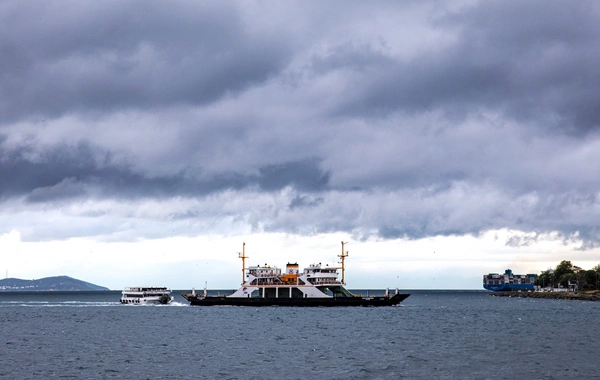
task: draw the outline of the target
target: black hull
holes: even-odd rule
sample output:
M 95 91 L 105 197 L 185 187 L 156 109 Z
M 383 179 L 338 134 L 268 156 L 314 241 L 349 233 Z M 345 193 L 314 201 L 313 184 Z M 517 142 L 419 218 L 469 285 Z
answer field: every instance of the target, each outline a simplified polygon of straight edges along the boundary
M 392 306 L 400 304 L 403 300 L 410 296 L 410 294 L 396 294 L 389 297 L 377 297 L 365 298 L 356 296 L 352 297 L 318 298 L 261 298 L 257 297 L 247 298 L 231 298 L 223 296 L 211 296 L 203 297 L 198 295 L 186 294 L 181 295 L 188 300 L 192 306 L 250 306 L 254 307 L 267 306 L 284 306 L 307 307 L 333 307 L 354 306 L 371 307 Z

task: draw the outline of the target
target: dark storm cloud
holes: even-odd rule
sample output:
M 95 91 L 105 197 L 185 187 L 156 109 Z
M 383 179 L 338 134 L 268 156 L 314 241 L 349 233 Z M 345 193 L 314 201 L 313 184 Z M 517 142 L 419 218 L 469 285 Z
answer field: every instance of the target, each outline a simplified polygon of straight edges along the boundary
M 128 165 L 114 163 L 110 154 L 84 143 L 75 146 L 60 146 L 41 152 L 36 152 L 32 159 L 33 147 L 21 147 L 11 150 L 4 149 L 0 158 L 0 185 L 0 197 L 25 196 L 28 202 L 44 202 L 88 196 L 112 197 L 116 199 L 187 196 L 201 196 L 223 190 L 258 187 L 267 191 L 278 191 L 288 186 L 310 192 L 325 190 L 330 176 L 321 169 L 319 160 L 310 159 L 260 167 L 258 175 L 231 172 L 218 174 L 206 179 L 197 179 L 183 173 L 167 176 L 148 177 L 142 173 L 136 172 Z
M 248 31 L 235 8 L 226 4 L 209 3 L 181 3 L 176 7 L 164 7 L 160 3 L 133 2 L 124 3 L 81 4 L 68 2 L 51 3 L 45 2 L 7 3 L 0 14 L 0 121 L 5 122 L 35 116 L 41 118 L 56 117 L 66 113 L 91 111 L 102 112 L 113 109 L 142 108 L 180 104 L 201 104 L 214 101 L 227 94 L 234 94 L 253 84 L 262 82 L 282 69 L 289 58 L 288 46 L 280 35 Z
M 416 239 L 425 238 L 433 235 L 450 236 L 458 236 L 467 234 L 476 235 L 483 230 L 477 229 L 473 231 L 469 231 L 463 228 L 436 230 L 429 229 L 426 221 L 421 225 L 415 225 L 415 223 L 411 223 L 401 228 L 393 227 L 385 225 L 380 227 L 377 232 L 378 236 L 385 239 L 394 239 L 403 238 Z M 364 238 L 370 237 L 368 235 Z
M 319 167 L 318 161 L 314 159 L 268 166 L 260 169 L 259 184 L 264 190 L 271 191 L 283 188 L 288 185 L 294 185 L 295 188 L 305 191 L 316 191 L 325 189 L 329 181 L 330 174 L 322 171 Z
M 315 197 L 317 198 L 306 196 L 308 195 L 297 195 L 296 197 L 291 200 L 289 207 L 290 209 L 308 207 L 315 207 L 323 203 L 324 199 L 321 197 Z
M 355 115 L 366 114 L 384 114 L 397 111 L 413 113 L 440 110 L 456 117 L 489 110 L 501 112 L 507 117 L 517 120 L 533 120 L 546 125 L 558 118 L 559 126 L 571 132 L 583 132 L 600 127 L 600 69 L 596 63 L 600 60 L 600 46 L 597 42 L 600 34 L 600 10 L 595 2 L 580 2 L 574 7 L 572 3 L 560 1 L 531 1 L 525 2 L 501 1 L 497 2 L 478 2 L 475 6 L 464 8 L 458 13 L 446 13 L 433 23 L 436 28 L 457 34 L 456 41 L 436 49 L 430 49 L 409 59 L 388 56 L 384 51 L 367 46 L 346 45 L 332 49 L 325 58 L 317 58 L 315 65 L 319 70 L 350 70 L 357 74 L 352 84 L 354 88 L 364 90 L 349 92 L 339 111 Z

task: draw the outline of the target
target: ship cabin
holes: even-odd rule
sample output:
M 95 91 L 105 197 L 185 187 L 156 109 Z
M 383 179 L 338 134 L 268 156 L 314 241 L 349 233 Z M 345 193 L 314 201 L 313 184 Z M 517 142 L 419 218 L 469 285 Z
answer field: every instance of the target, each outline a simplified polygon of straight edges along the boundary
M 123 290 L 126 292 L 149 292 L 153 293 L 160 292 L 164 292 L 168 291 L 168 287 L 127 287 Z
M 247 276 L 251 275 L 255 277 L 277 277 L 281 275 L 281 269 L 277 267 L 265 264 L 262 268 L 259 264 L 258 266 L 253 266 L 248 268 L 248 274 Z
M 281 281 L 282 273 L 281 269 L 275 266 L 271 266 L 266 264 L 261 267 L 260 265 L 256 266 L 249 267 L 246 276 L 249 279 L 253 279 L 251 284 L 258 285 L 281 285 Z
M 338 269 L 342 269 L 339 267 L 329 267 L 327 264 L 324 266 L 320 263 L 316 264 L 311 264 L 308 268 L 304 268 L 304 274 L 311 284 L 315 285 L 332 284 L 342 284 L 342 282 L 338 280 Z
M 297 263 L 288 263 L 286 266 L 286 270 L 284 275 L 281 278 L 282 282 L 286 284 L 295 284 L 298 282 L 299 266 Z

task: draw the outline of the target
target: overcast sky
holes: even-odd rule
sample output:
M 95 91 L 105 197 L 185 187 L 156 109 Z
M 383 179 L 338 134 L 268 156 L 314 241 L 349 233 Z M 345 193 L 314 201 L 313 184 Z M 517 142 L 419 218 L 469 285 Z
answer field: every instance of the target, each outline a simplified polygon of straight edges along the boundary
M 348 287 L 481 288 L 481 274 L 512 268 L 516 272 L 538 273 L 566 258 L 587 269 L 600 262 L 600 4 L 595 1 L 308 1 L 209 1 L 195 2 L 101 1 L 5 1 L 0 3 L 0 259 L 8 277 L 27 278 L 67 275 L 113 288 L 142 285 L 237 287 L 241 276 L 237 253 L 246 241 L 250 264 L 299 262 L 302 268 L 315 261 L 334 263 L 342 240 L 349 242 Z

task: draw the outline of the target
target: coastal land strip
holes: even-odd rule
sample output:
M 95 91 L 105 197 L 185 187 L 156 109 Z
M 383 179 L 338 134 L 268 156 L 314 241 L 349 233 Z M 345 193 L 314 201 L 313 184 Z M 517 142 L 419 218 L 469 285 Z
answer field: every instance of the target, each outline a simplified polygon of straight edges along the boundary
M 552 299 L 565 300 L 595 301 L 600 301 L 600 291 L 582 292 L 527 292 L 509 291 L 504 292 L 499 292 L 489 293 L 490 296 L 503 297 L 526 298 Z

